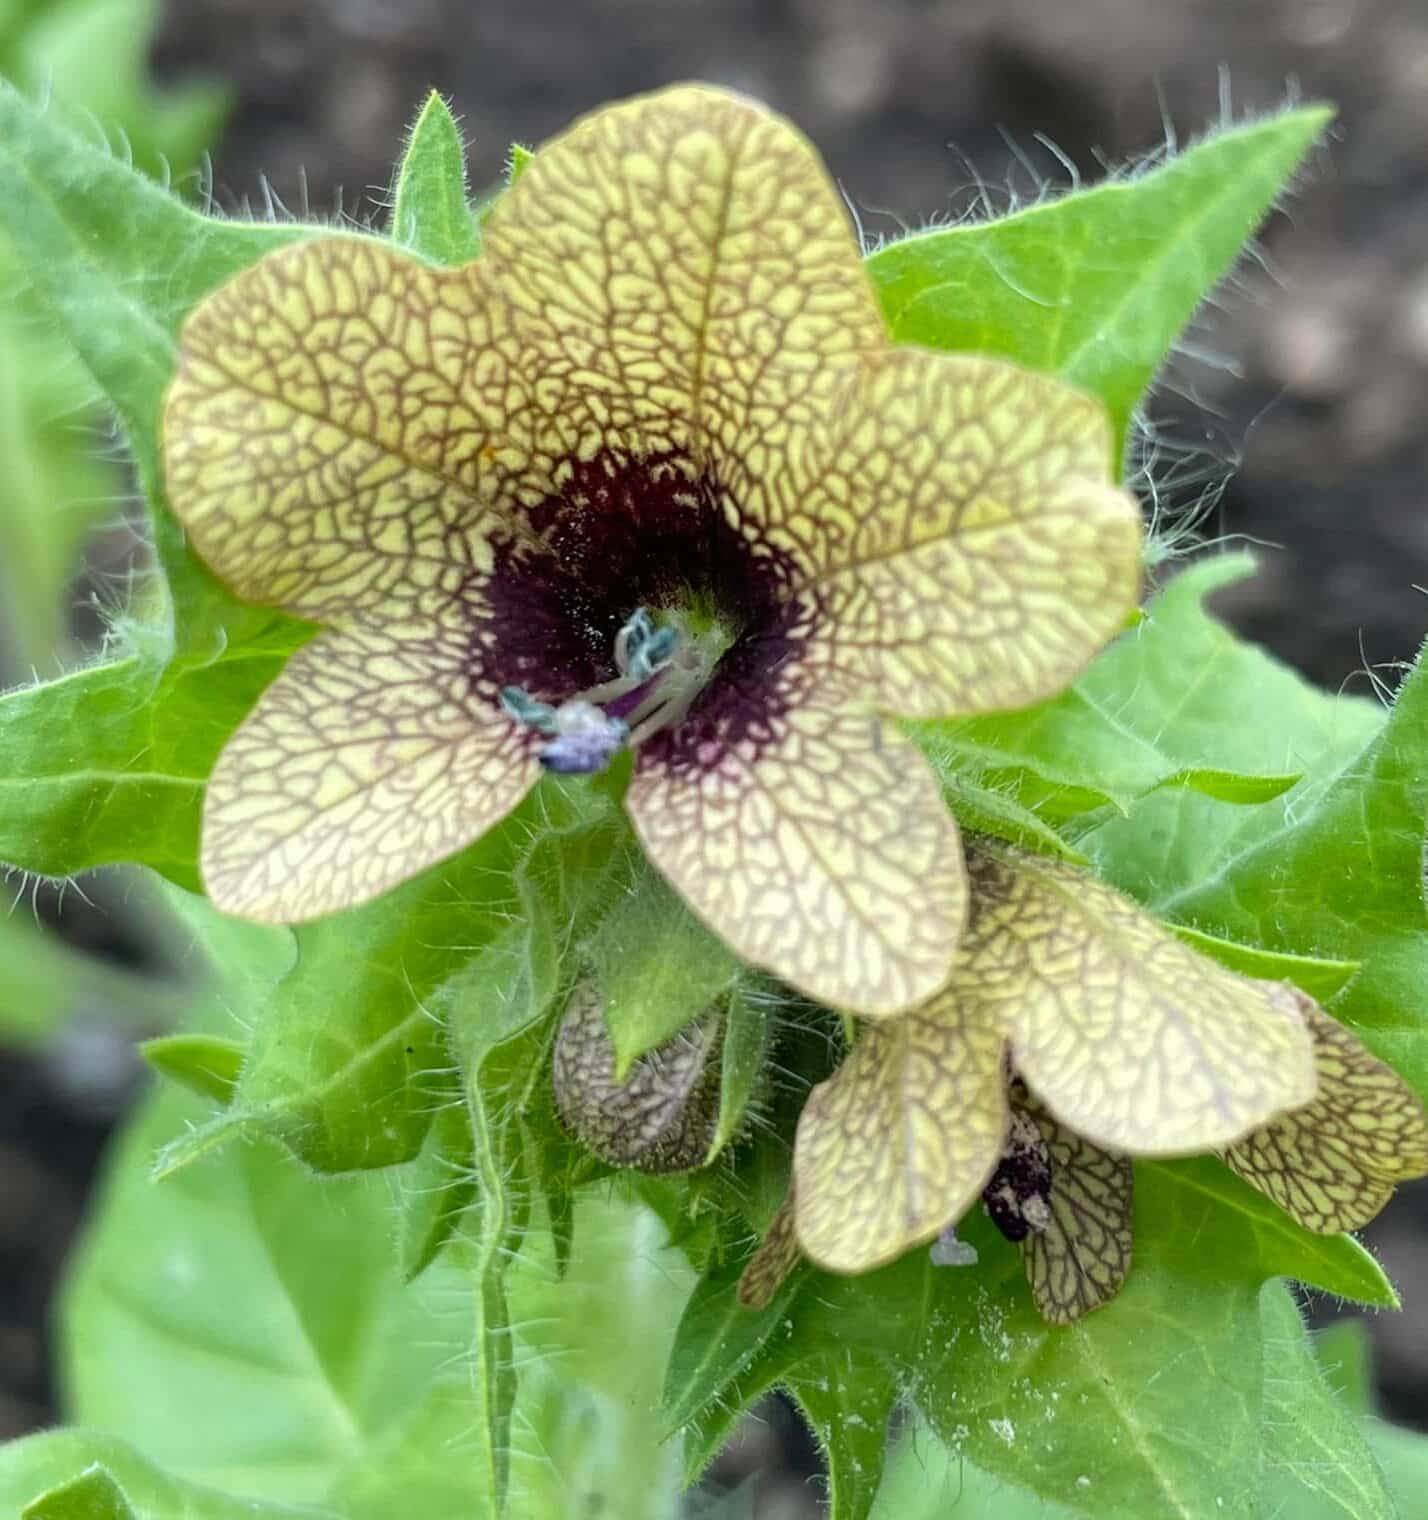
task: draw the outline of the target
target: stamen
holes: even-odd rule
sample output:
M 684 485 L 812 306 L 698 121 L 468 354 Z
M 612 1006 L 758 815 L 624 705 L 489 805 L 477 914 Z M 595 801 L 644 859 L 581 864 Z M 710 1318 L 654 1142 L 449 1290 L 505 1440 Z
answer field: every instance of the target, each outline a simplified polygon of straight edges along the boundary
M 706 685 L 730 639 L 717 626 L 691 639 L 677 617 L 658 627 L 648 609 L 640 607 L 620 629 L 615 639 L 614 660 L 619 675 L 553 706 L 512 685 L 501 690 L 500 705 L 518 723 L 550 738 L 536 753 L 544 768 L 563 774 L 587 774 L 603 770 L 627 743 L 632 747 L 682 720 Z
M 552 734 L 556 732 L 555 709 L 548 704 L 533 698 L 521 688 L 516 686 L 507 686 L 500 689 L 499 698 L 501 706 L 516 722 L 539 731 Z
M 674 627 L 667 625 L 653 631 L 651 635 L 631 651 L 629 662 L 629 674 L 636 679 L 647 679 L 670 662 L 678 643 L 678 635 Z
M 640 607 L 622 627 L 617 635 L 614 648 L 614 657 L 617 670 L 623 675 L 630 674 L 630 660 L 633 650 L 644 644 L 656 630 L 652 617 L 646 608 Z

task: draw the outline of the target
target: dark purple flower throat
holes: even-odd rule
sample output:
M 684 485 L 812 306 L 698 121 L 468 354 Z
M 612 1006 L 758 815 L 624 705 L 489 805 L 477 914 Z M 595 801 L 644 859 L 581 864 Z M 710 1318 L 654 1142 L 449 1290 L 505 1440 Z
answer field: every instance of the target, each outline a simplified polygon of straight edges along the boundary
M 780 675 L 806 636 L 806 616 L 790 593 L 792 565 L 739 522 L 737 508 L 710 473 L 696 473 L 682 456 L 665 454 L 636 459 L 607 454 L 576 464 L 561 491 L 527 512 L 522 529 L 496 541 L 484 616 L 473 650 L 483 682 L 496 685 L 508 712 L 546 738 L 539 755 L 550 770 L 597 771 L 628 741 L 641 745 L 642 758 L 676 766 L 713 764 L 728 744 L 766 743 L 787 701 Z

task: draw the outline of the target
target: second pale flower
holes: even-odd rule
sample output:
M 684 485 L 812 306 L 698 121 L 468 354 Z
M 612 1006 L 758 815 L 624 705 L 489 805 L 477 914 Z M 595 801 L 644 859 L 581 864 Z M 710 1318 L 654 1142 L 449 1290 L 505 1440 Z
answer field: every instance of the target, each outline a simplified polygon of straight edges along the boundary
M 469 843 L 511 811 L 546 768 L 590 772 L 635 745 L 627 807 L 646 852 L 691 907 L 741 955 L 820 1000 L 876 1017 L 917 1005 L 948 977 L 967 905 L 961 846 L 930 769 L 888 716 L 940 717 L 1019 707 L 1056 692 L 1120 626 L 1136 595 L 1140 530 L 1135 503 L 1110 483 L 1111 432 L 1096 402 L 1009 364 L 891 347 L 844 208 L 812 150 L 789 126 L 747 102 L 687 86 L 597 112 L 539 151 L 489 217 L 478 262 L 442 271 L 371 238 L 317 237 L 272 255 L 207 298 L 187 324 L 163 428 L 168 491 L 197 551 L 239 595 L 322 623 L 224 749 L 207 789 L 202 863 L 218 906 L 260 920 L 297 921 L 364 901 Z

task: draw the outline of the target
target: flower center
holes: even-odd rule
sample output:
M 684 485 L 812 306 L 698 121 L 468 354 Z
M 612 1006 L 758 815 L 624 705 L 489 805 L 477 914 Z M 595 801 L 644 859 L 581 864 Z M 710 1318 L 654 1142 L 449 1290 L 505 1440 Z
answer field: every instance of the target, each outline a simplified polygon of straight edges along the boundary
M 505 686 L 499 695 L 503 707 L 515 720 L 547 737 L 536 755 L 545 769 L 562 774 L 590 774 L 604 769 L 625 746 L 632 748 L 683 720 L 712 677 L 720 659 L 735 640 L 720 618 L 696 610 L 670 613 L 662 624 L 642 606 L 621 626 L 614 643 L 615 678 L 589 687 L 555 706 L 534 698 L 520 686 Z
M 475 684 L 542 740 L 542 759 L 549 769 L 600 770 L 630 744 L 639 745 L 639 766 L 709 770 L 734 746 L 748 757 L 770 742 L 789 700 L 787 679 L 811 630 L 812 609 L 786 594 L 795 572 L 787 555 L 766 543 L 713 473 L 674 453 L 635 458 L 609 453 L 567 463 L 557 492 L 522 510 L 511 531 L 494 536 L 490 569 L 479 574 L 480 616 L 471 623 L 468 650 Z

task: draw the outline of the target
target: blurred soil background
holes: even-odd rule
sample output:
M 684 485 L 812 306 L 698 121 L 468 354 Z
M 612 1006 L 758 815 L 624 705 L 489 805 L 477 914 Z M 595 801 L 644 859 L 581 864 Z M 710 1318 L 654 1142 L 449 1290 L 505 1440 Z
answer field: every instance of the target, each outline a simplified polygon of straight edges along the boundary
M 1203 514 L 1203 531 L 1262 544 L 1262 573 L 1221 602 L 1232 622 L 1322 684 L 1366 691 L 1415 653 L 1428 621 L 1428 185 L 1428 6 L 1417 0 L 921 0 L 520 0 L 168 0 L 150 57 L 159 82 L 178 87 L 201 79 L 228 87 L 232 109 L 206 178 L 183 182 L 232 212 L 378 216 L 402 132 L 430 86 L 450 95 L 470 140 L 474 187 L 496 184 L 512 139 L 532 145 L 601 101 L 691 76 L 729 85 L 764 99 L 796 120 L 821 149 L 870 239 L 1026 199 L 1192 135 L 1297 95 L 1337 103 L 1341 120 L 1295 196 L 1202 320 L 1154 396 L 1150 417 L 1162 504 L 1170 514 Z M 56 1054 L 0 1058 L 0 1437 L 17 1434 L 52 1417 L 41 1317 L 110 1117 L 134 1077 L 119 1042 L 95 1034 L 103 1009 Z M 1407 1302 L 1406 1313 L 1374 1322 L 1385 1413 L 1428 1429 L 1428 1184 L 1406 1189 L 1371 1234 Z M 153 962 L 135 914 L 99 883 L 87 896 L 37 905 L 72 938 L 129 963 Z M 741 1461 L 775 1471 L 761 1514 L 804 1515 L 811 1455 L 789 1418 L 750 1433 Z M 112 534 L 89 554 L 99 572 L 126 540 Z M 71 599 L 82 636 L 89 599 L 81 587 Z

